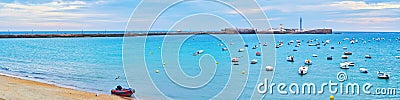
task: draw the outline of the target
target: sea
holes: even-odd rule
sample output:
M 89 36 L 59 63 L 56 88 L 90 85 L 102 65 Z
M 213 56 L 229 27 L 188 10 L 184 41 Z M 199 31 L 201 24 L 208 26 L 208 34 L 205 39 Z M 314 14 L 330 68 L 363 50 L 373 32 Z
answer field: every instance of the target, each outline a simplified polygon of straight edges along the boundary
M 359 94 L 331 93 L 326 86 L 323 94 L 280 94 L 275 86 L 274 93 L 266 93 L 262 99 L 328 99 L 332 95 L 337 99 L 400 99 L 400 78 L 400 59 L 396 59 L 396 56 L 400 56 L 400 33 L 396 32 L 333 32 L 338 34 L 279 34 L 273 35 L 275 42 L 267 45 L 275 48 L 275 59 L 274 72 L 272 82 L 277 84 L 282 83 L 289 85 L 292 83 L 304 84 L 302 83 L 315 83 L 319 91 L 320 85 L 324 83 L 334 82 L 339 83 L 358 83 L 361 87 L 365 83 L 369 83 L 373 85 L 370 90 L 373 94 L 364 94 L 362 87 Z M 110 90 L 114 88 L 118 85 L 135 88 L 135 82 L 131 83 L 127 82 L 124 66 L 123 51 L 124 37 L 100 37 L 90 38 L 86 37 L 84 38 L 4 38 L 0 39 L 0 73 L 11 76 L 52 84 L 59 86 L 95 93 L 110 94 Z M 199 60 L 202 56 L 193 56 L 193 53 L 200 49 L 205 51 L 200 55 L 211 55 L 218 63 L 215 75 L 215 79 L 211 82 L 213 90 L 201 94 L 183 95 L 179 95 L 185 87 L 174 87 L 172 88 L 167 85 L 159 88 L 161 92 L 165 92 L 165 96 L 171 99 L 183 99 L 193 97 L 196 99 L 210 99 L 224 88 L 230 74 L 225 72 L 239 67 L 232 67 L 230 53 L 238 53 L 236 52 L 225 52 L 220 49 L 225 46 L 228 46 L 231 41 L 224 41 L 228 43 L 223 43 L 218 38 L 229 38 L 229 35 L 213 35 L 203 34 L 201 35 L 170 35 L 171 38 L 188 37 L 179 48 L 179 65 L 186 75 L 196 77 L 202 70 L 199 66 Z M 173 82 L 163 77 L 168 77 L 164 72 L 162 63 L 167 65 L 171 62 L 162 62 L 160 56 L 162 50 L 158 48 L 166 43 L 175 44 L 174 39 L 164 42 L 163 41 L 164 36 L 148 36 L 145 49 L 146 51 L 146 64 L 151 67 L 148 72 L 160 87 L 166 82 Z M 82 34 L 101 34 L 124 33 L 120 31 L 22 31 L 20 32 L 0 32 L 0 34 Z M 262 47 L 263 42 L 256 41 L 257 37 L 253 34 L 241 34 L 240 37 L 246 39 L 245 44 L 250 44 L 247 48 L 242 45 L 237 43 L 232 45 L 245 48 L 249 55 L 250 59 L 255 58 L 262 63 L 262 59 L 256 57 L 255 52 L 260 49 L 250 49 L 255 45 Z M 257 81 L 246 81 L 248 82 L 240 95 L 236 96 L 239 99 L 250 99 Z M 313 64 L 309 65 L 309 69 L 307 75 L 298 75 L 298 68 L 303 65 L 306 59 L 312 60 Z M 376 88 L 396 89 L 397 94 L 376 94 Z M 248 79 L 258 80 L 258 76 L 251 74 L 251 72 L 266 71 L 252 66 L 261 66 L 259 64 L 251 65 L 249 70 L 256 70 L 250 72 Z M 346 61 L 355 62 L 355 67 L 351 66 L 350 69 L 340 69 L 339 64 Z M 390 79 L 381 79 L 377 78 L 377 71 L 388 72 L 390 75 Z M 345 82 L 338 82 L 337 76 L 340 71 L 346 73 L 347 79 Z M 286 44 L 292 40 L 300 40 L 302 45 L 299 47 L 295 47 L 296 44 Z M 321 44 L 319 49 L 315 46 L 307 46 L 307 42 L 311 40 L 313 44 L 320 42 Z M 345 51 L 352 52 L 348 59 L 340 59 Z M 286 57 L 290 55 L 294 56 L 295 62 L 287 62 Z M 275 47 L 279 40 L 285 43 L 279 49 Z M 367 68 L 369 73 L 360 73 L 359 68 Z M 322 42 L 330 39 L 330 43 L 324 46 Z M 351 44 L 349 40 L 356 39 L 358 43 Z M 371 60 L 364 57 L 367 54 L 372 56 Z M 327 56 L 332 56 L 334 60 L 327 60 Z M 156 69 L 160 71 L 159 74 L 153 73 Z M 144 37 L 127 37 L 130 38 L 146 38 Z M 147 90 L 136 90 L 137 93 Z M 312 57 L 313 53 L 319 57 Z M 155 95 L 151 97 L 158 97 L 161 95 Z M 347 51 L 342 48 L 347 46 Z M 214 95 L 203 95 L 208 93 Z M 220 43 L 225 45 L 220 47 Z M 294 48 L 299 51 L 293 51 Z

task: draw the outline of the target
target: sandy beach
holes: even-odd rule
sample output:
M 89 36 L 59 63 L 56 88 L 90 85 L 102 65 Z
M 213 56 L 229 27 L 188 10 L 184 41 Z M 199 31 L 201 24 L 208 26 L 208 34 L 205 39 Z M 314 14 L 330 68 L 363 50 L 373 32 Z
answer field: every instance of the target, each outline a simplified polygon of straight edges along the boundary
M 54 100 L 118 100 L 125 99 L 120 97 L 111 95 L 103 94 L 99 94 L 97 97 L 95 93 L 93 93 L 80 91 L 66 88 L 60 87 L 54 85 L 38 82 L 27 80 L 1 75 L 0 76 L 0 100 Z

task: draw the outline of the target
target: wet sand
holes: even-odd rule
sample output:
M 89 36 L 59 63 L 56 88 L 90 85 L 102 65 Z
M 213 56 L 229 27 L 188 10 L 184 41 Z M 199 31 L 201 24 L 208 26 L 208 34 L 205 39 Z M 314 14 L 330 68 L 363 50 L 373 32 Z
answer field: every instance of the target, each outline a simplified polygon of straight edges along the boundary
M 66 88 L 61 87 L 49 84 L 38 82 L 27 80 L 1 75 L 0 76 L 0 100 L 54 100 L 126 100 L 126 97 L 125 99 L 118 96 L 104 94 L 100 94 L 96 97 L 96 93 L 85 92 Z

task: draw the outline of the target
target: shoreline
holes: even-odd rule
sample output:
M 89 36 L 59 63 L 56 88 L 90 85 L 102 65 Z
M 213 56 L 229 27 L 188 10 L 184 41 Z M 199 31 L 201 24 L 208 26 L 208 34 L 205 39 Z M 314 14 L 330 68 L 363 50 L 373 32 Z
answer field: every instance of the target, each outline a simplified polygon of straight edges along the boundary
M 36 99 L 47 100 L 55 100 L 53 99 L 60 100 L 82 99 L 93 100 L 99 100 L 97 99 L 106 100 L 125 100 L 130 98 L 122 98 L 118 96 L 107 94 L 99 94 L 96 97 L 96 93 L 87 92 L 68 88 L 57 86 L 57 85 L 40 82 L 24 79 L 16 77 L 9 76 L 2 74 L 0 74 L 0 100 L 6 99 L 7 100 L 11 99 L 26 100 Z

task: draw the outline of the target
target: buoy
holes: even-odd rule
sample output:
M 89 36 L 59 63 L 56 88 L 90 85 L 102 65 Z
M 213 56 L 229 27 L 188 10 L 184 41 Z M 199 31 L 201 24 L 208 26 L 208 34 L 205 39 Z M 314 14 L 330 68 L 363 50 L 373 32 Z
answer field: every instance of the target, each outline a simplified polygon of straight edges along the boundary
M 159 70 L 156 70 L 156 73 L 159 73 Z
M 216 64 L 219 64 L 219 62 L 216 62 Z
M 334 96 L 332 94 L 330 97 L 330 100 L 334 100 Z
M 245 72 L 246 71 L 242 70 L 242 74 L 245 74 Z

